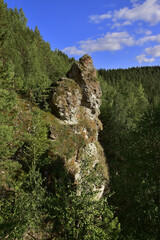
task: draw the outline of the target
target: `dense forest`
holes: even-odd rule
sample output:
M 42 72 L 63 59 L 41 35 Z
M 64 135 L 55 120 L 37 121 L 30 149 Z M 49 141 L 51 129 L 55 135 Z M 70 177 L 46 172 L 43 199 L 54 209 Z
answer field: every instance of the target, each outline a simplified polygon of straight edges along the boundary
M 49 102 L 51 87 L 60 77 L 64 77 L 75 61 L 59 50 L 52 51 L 49 43 L 44 41 L 37 27 L 33 30 L 27 26 L 27 20 L 22 10 L 8 8 L 4 1 L 0 0 L 0 239 L 35 239 L 39 240 L 50 239 L 114 240 L 118 239 L 125 240 L 160 240 L 160 160 L 160 66 L 112 70 L 101 69 L 97 71 L 98 80 L 100 81 L 102 90 L 102 101 L 100 118 L 103 124 L 103 129 L 100 133 L 100 142 L 104 149 L 110 173 L 110 189 L 100 201 L 90 202 L 90 194 L 77 196 L 72 180 L 63 167 L 62 156 L 71 154 L 76 148 L 78 144 L 83 144 L 81 140 L 70 134 L 70 129 L 58 125 L 51 115 Z M 55 127 L 60 136 L 60 141 L 51 145 L 48 137 L 51 121 L 55 121 Z
M 112 70 L 107 71 L 103 69 L 98 70 L 99 76 L 102 86 L 103 95 L 101 111 L 101 118 L 104 129 L 100 135 L 101 141 L 105 151 L 110 168 L 111 187 L 113 194 L 109 202 L 117 207 L 116 212 L 121 224 L 121 229 L 122 239 L 159 239 L 160 235 L 160 208 L 160 180 L 159 176 L 160 168 L 159 158 L 160 154 L 160 108 L 159 110 L 160 98 L 159 96 L 160 88 L 159 82 L 160 78 L 160 67 L 147 67 L 126 69 Z

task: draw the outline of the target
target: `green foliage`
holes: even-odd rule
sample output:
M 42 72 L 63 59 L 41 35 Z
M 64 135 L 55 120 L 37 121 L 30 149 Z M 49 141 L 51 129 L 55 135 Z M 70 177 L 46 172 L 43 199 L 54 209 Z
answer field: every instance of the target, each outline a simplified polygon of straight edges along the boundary
M 2 162 L 1 160 L 1 169 L 2 177 L 0 177 L 0 188 L 1 196 L 0 200 L 1 206 L 1 235 L 3 238 L 14 239 L 20 239 L 26 234 L 32 234 L 32 232 L 37 233 L 42 230 L 43 221 L 44 219 L 45 209 L 43 205 L 45 193 L 45 189 L 43 183 L 42 177 L 40 171 L 38 170 L 38 166 L 42 160 L 45 152 L 48 148 L 47 132 L 47 128 L 43 122 L 40 110 L 32 111 L 32 117 L 30 121 L 29 129 L 26 131 L 23 130 L 23 144 L 19 145 L 19 149 L 15 149 L 18 151 L 13 151 L 5 152 L 5 156 L 1 151 Z M 10 103 L 4 103 L 5 107 L 9 109 L 13 105 Z M 3 149 L 7 151 L 7 143 L 5 146 L 5 141 L 3 141 Z M 9 131 L 9 134 L 4 136 L 9 138 L 8 142 L 12 136 Z M 7 92 L 5 89 L 4 92 L 7 96 Z
M 82 136 L 80 135 L 75 134 L 74 130 L 69 126 L 64 126 L 59 124 L 58 128 L 56 129 L 56 125 L 55 128 L 57 132 L 58 132 L 58 136 L 56 140 L 51 143 L 51 151 L 53 152 L 62 158 L 64 158 L 66 157 L 67 159 L 71 158 L 76 151 L 77 149 L 82 148 L 85 146 L 85 142 Z
M 26 157 L 26 161 L 30 161 L 31 158 L 31 161 L 37 163 L 37 161 L 40 157 L 40 156 L 44 154 L 44 152 L 48 149 L 49 145 L 48 138 L 48 132 L 47 128 L 45 124 L 42 120 L 42 116 L 40 110 L 36 110 L 32 111 L 32 118 L 28 128 L 29 128 L 27 132 L 24 135 L 24 154 Z
M 42 224 L 42 220 L 44 215 L 44 211 L 43 206 L 45 191 L 42 185 L 42 180 L 41 175 L 38 170 L 37 171 L 33 164 L 28 174 L 25 175 L 14 187 L 14 194 L 12 193 L 11 197 L 6 197 L 7 193 L 5 193 L 3 198 L 0 200 L 1 212 L 0 231 L 1 235 L 5 240 L 5 238 L 10 239 L 23 239 L 24 235 L 27 235 L 27 233 L 32 233 L 32 231 L 37 233 L 40 229 Z
M 9 91 L 2 89 L 0 89 L 0 189 L 4 184 L 4 183 L 9 186 L 10 186 L 12 181 L 12 178 L 17 170 L 18 166 L 19 167 L 17 163 L 13 163 L 10 159 L 12 155 L 16 152 L 17 148 L 18 140 L 17 142 L 16 136 L 17 126 L 15 125 L 16 115 L 16 109 L 17 97 L 14 91 Z
M 15 106 L 17 102 L 17 96 L 15 92 L 13 91 L 8 91 L 4 89 L 0 89 L 0 109 L 1 113 L 0 118 L 1 123 L 4 122 L 2 123 L 6 122 L 10 122 L 14 117 L 14 114 L 10 115 L 9 113 L 11 113 L 15 111 Z
M 128 82 L 124 79 L 119 82 L 115 85 L 112 85 L 111 82 L 106 82 L 99 76 L 100 80 L 103 94 L 102 95 L 101 116 L 100 116 L 103 123 L 104 128 L 103 137 L 103 142 L 105 142 L 105 148 L 107 152 L 107 155 L 114 154 L 114 156 L 119 155 L 119 158 L 122 150 L 123 152 L 123 145 L 127 140 L 128 134 L 135 129 L 143 114 L 145 110 L 148 106 L 148 102 L 145 97 L 143 89 L 141 84 L 136 87 L 132 82 Z
M 112 198 L 112 203 L 113 203 L 119 206 L 119 208 L 117 212 L 119 219 L 122 224 L 122 229 L 123 239 L 126 239 L 126 235 L 130 239 L 143 239 L 147 240 L 151 239 L 155 240 L 159 238 L 159 173 L 160 169 L 158 155 L 159 157 L 159 120 L 160 122 L 159 108 L 157 109 L 149 109 L 139 123 L 136 130 L 130 134 L 130 138 L 123 154 L 123 160 L 121 163 L 121 169 L 119 166 L 115 177 L 113 174 L 114 183 L 114 187 L 115 193 Z
M 159 175 L 160 167 L 159 163 L 160 145 L 159 146 L 160 140 L 160 112 L 159 107 L 157 108 L 151 107 L 145 114 L 138 126 L 136 133 L 133 133 L 129 148 L 130 148 L 130 152 L 126 151 L 126 159 L 128 159 L 127 170 L 132 175 L 132 180 L 129 185 L 132 189 L 133 192 L 126 192 L 126 196 L 128 200 L 127 207 L 124 212 L 119 214 L 123 214 L 134 204 L 134 209 L 135 211 L 133 220 L 132 211 L 129 215 L 128 211 L 128 218 L 130 218 L 130 223 L 126 223 L 125 226 L 126 232 L 133 235 L 134 239 L 140 238 L 141 239 L 153 239 L 155 240 L 159 238 L 159 221 L 160 217 L 159 200 L 159 195 L 160 191 L 159 186 Z M 133 226 L 133 221 L 134 223 L 134 229 Z
M 13 123 L 14 113 L 12 113 L 14 106 L 16 102 L 16 95 L 14 92 L 10 92 L 2 89 L 0 89 L 0 124 L 1 122 L 0 129 L 0 140 L 1 138 L 0 145 L 0 155 L 3 159 L 8 156 L 11 151 L 11 149 L 10 148 L 13 143 L 14 133 L 14 128 Z
M 110 168 L 111 189 L 115 192 L 108 203 L 118 207 L 116 213 L 121 224 L 122 232 L 121 238 L 136 240 L 138 239 L 153 240 L 159 239 L 159 181 L 158 173 L 160 169 L 158 161 L 159 151 L 159 104 L 160 100 L 158 96 L 158 78 L 159 66 L 152 68 L 148 68 L 121 70 L 99 70 L 100 78 L 103 94 L 102 98 L 101 117 L 104 128 L 103 132 L 100 137 L 107 157 Z
M 0 75 L 1 77 L 0 82 L 0 86 L 5 88 L 14 89 L 29 97 L 32 101 L 40 103 L 45 102 L 48 95 L 47 90 L 50 86 L 52 82 L 56 82 L 59 78 L 65 75 L 75 60 L 72 57 L 71 59 L 65 54 L 58 50 L 52 51 L 49 43 L 44 41 L 37 26 L 34 31 L 29 29 L 26 25 L 27 21 L 24 14 L 22 9 L 18 10 L 15 8 L 14 10 L 7 8 L 7 5 L 2 1 L 0 8 L 0 25 L 2 26 L 0 30 Z
M 102 199 L 99 201 L 94 201 L 93 199 L 94 197 L 92 192 L 87 193 L 82 191 L 80 195 L 75 192 L 73 186 L 69 185 L 67 187 L 68 189 L 64 191 L 64 185 L 57 185 L 56 196 L 52 196 L 47 199 L 48 207 L 49 207 L 48 212 L 50 213 L 49 217 L 53 220 L 53 228 L 56 230 L 53 235 L 54 239 L 80 239 L 84 240 L 91 239 L 97 240 L 104 239 L 108 240 L 111 239 L 119 239 L 120 226 L 119 226 L 117 218 L 114 218 L 113 210 L 109 207 L 106 199 Z
M 124 80 L 129 83 L 131 83 L 137 87 L 138 87 L 141 83 L 144 90 L 145 96 L 149 102 L 150 103 L 154 103 L 154 102 L 158 97 L 159 99 L 160 84 L 159 77 L 160 71 L 160 67 L 158 66 L 154 66 L 156 67 L 145 67 L 137 68 L 139 67 L 126 69 L 108 70 L 102 69 L 98 70 L 99 75 L 107 82 L 111 82 L 111 85 L 115 86 L 124 82 Z

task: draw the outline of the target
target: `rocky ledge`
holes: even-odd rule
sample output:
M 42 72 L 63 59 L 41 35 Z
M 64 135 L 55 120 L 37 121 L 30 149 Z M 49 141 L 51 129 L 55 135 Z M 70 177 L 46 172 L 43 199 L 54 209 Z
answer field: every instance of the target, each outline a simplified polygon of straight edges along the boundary
M 95 192 L 94 200 L 95 198 L 97 200 L 101 198 L 107 185 L 109 179 L 108 174 L 108 170 L 103 150 L 98 140 L 98 134 L 99 130 L 102 130 L 102 124 L 98 117 L 100 112 L 101 96 L 101 91 L 100 84 L 96 77 L 96 71 L 93 65 L 92 58 L 88 55 L 84 55 L 78 62 L 74 63 L 70 70 L 67 74 L 67 78 L 60 79 L 53 88 L 50 104 L 52 112 L 59 120 L 60 124 L 65 125 L 69 125 L 76 136 L 83 138 L 83 144 L 78 146 L 74 153 L 70 157 L 64 156 L 64 165 L 68 172 L 72 174 L 74 182 L 77 186 L 77 192 L 80 193 L 84 190 L 83 187 L 85 184 L 85 189 L 90 188 Z M 51 128 L 51 136 L 55 136 L 54 129 L 54 125 Z M 92 175 L 92 180 L 88 181 L 90 175 Z

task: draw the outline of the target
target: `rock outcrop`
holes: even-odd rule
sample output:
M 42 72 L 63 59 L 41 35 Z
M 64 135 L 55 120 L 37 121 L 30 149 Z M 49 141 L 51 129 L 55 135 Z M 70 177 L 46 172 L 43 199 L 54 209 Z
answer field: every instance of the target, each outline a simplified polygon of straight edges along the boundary
M 101 91 L 100 84 L 96 77 L 96 71 L 93 65 L 93 61 L 89 55 L 84 55 L 78 62 L 74 63 L 70 70 L 67 74 L 67 78 L 61 78 L 53 88 L 53 90 L 50 104 L 53 114 L 60 120 L 60 124 L 71 127 L 76 143 L 76 138 L 80 138 L 83 139 L 83 144 L 78 144 L 77 147 L 71 155 L 64 157 L 64 164 L 68 172 L 72 174 L 75 184 L 77 184 L 77 192 L 80 194 L 84 189 L 82 187 L 90 175 L 94 176 L 91 181 L 86 183 L 85 186 L 91 187 L 95 194 L 94 199 L 98 200 L 102 197 L 105 188 L 109 179 L 108 174 L 108 170 L 103 150 L 98 140 L 98 132 L 102 129 L 102 125 L 98 117 L 100 112 L 101 96 Z M 51 131 L 51 136 L 55 136 L 54 129 L 52 126 Z

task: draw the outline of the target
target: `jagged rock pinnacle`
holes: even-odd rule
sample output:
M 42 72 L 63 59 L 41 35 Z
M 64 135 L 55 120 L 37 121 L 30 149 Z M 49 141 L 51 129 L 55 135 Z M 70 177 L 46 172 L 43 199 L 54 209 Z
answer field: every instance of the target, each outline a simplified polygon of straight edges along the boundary
M 97 168 L 96 177 L 102 179 L 96 185 L 92 182 L 92 187 L 95 192 L 97 190 L 96 199 L 100 199 L 102 196 L 105 188 L 106 182 L 106 178 L 108 181 L 108 170 L 107 166 L 105 162 L 105 157 L 101 146 L 98 141 L 98 133 L 101 128 L 102 130 L 102 125 L 98 117 L 100 112 L 99 108 L 101 103 L 100 96 L 101 98 L 101 91 L 100 84 L 96 77 L 96 71 L 94 67 L 92 58 L 88 55 L 85 55 L 79 59 L 79 62 L 74 63 L 71 68 L 67 74 L 67 78 L 63 78 L 58 81 L 56 86 L 53 90 L 52 96 L 50 104 L 53 114 L 57 116 L 64 124 L 69 125 L 73 127 L 75 133 L 82 136 L 85 142 L 85 146 L 75 152 L 71 158 L 65 158 L 65 165 L 68 171 L 74 175 L 74 180 L 76 184 L 81 185 L 83 181 L 85 173 L 87 175 L 94 171 L 98 164 L 99 168 Z M 89 161 L 89 169 L 83 169 L 83 165 L 85 161 Z

